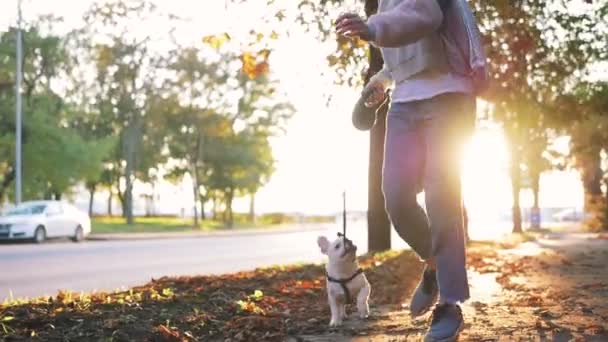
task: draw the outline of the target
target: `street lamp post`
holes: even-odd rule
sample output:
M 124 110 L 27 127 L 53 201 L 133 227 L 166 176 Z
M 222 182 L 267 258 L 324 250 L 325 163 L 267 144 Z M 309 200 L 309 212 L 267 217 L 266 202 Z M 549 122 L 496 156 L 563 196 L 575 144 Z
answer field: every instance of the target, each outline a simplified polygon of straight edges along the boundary
M 22 199 L 21 197 L 22 191 L 22 177 L 21 179 L 22 171 L 22 145 L 21 147 L 22 139 L 22 101 L 21 94 L 22 72 L 22 34 L 21 27 L 22 23 L 21 6 L 21 0 L 17 0 L 18 9 L 17 30 L 16 46 L 17 44 L 16 61 L 16 83 L 15 87 L 16 103 L 16 132 L 15 155 L 15 200 L 16 204 L 20 204 Z

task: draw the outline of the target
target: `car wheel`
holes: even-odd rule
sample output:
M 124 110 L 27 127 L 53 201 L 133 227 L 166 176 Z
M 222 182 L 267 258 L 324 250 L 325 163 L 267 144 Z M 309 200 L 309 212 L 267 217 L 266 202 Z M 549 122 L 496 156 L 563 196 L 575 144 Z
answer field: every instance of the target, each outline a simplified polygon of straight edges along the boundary
M 40 226 L 38 227 L 37 227 L 34 234 L 34 239 L 33 237 L 34 242 L 39 244 L 45 241 L 46 239 L 46 231 L 44 227 Z
M 76 227 L 75 233 L 72 239 L 75 242 L 80 242 L 84 240 L 84 232 L 81 226 L 80 225 Z

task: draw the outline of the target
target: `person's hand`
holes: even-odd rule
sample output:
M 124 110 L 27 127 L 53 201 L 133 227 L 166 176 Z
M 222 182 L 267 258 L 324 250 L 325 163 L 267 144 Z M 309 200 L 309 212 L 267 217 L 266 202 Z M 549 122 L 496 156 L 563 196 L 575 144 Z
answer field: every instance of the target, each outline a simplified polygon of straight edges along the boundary
M 359 38 L 366 41 L 370 41 L 372 39 L 370 30 L 365 20 L 358 15 L 353 13 L 347 13 L 340 15 L 336 21 L 336 30 L 337 34 L 345 36 L 350 38 L 355 37 Z
M 378 106 L 380 104 L 384 101 L 386 96 L 385 89 L 381 82 L 372 82 L 367 85 L 364 89 L 361 95 L 364 99 L 365 106 L 369 108 Z

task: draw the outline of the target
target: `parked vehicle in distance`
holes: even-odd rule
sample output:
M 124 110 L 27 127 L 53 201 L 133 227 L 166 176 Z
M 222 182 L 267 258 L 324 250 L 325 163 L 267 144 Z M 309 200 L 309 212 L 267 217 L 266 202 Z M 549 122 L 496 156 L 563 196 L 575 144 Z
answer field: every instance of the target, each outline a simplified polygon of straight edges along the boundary
M 560 211 L 552 215 L 553 219 L 558 222 L 577 222 L 582 221 L 585 217 L 585 216 L 582 210 L 577 210 L 573 208 L 568 208 Z
M 75 242 L 81 242 L 91 231 L 91 221 L 88 215 L 75 207 L 69 204 L 58 201 L 31 201 L 23 203 L 8 211 L 0 217 L 0 240 L 17 239 L 29 239 L 37 243 L 41 243 L 50 238 L 69 237 Z

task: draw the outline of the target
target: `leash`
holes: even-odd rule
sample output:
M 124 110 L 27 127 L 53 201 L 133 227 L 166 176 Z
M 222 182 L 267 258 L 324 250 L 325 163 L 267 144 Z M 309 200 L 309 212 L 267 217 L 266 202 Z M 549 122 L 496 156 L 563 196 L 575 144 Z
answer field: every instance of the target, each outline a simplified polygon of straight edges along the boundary
M 343 230 L 342 236 L 346 239 L 346 224 L 347 226 L 346 219 L 346 191 L 343 191 Z
M 345 243 L 349 242 L 352 243 L 346 236 L 347 219 L 346 206 L 346 191 L 344 190 L 342 194 L 343 200 L 343 209 L 342 214 L 343 224 L 343 228 L 342 233 L 338 232 L 337 234 L 339 238 L 340 237 L 343 238 Z
M 356 272 L 350 277 L 345 279 L 340 279 L 334 278 L 327 274 L 326 275 L 327 280 L 331 282 L 337 283 L 341 286 L 343 290 L 345 295 L 345 299 L 346 303 L 352 303 L 352 297 L 350 292 L 347 286 L 346 286 L 348 282 L 352 281 L 358 275 L 363 273 L 363 268 L 358 268 Z M 342 233 L 338 232 L 337 235 L 343 238 L 345 242 L 349 241 L 346 236 L 346 227 L 347 225 L 346 220 L 347 216 L 346 211 L 346 191 L 343 191 L 343 209 L 342 213 L 343 223 L 343 229 Z

